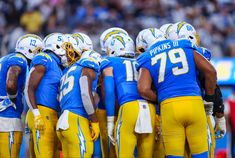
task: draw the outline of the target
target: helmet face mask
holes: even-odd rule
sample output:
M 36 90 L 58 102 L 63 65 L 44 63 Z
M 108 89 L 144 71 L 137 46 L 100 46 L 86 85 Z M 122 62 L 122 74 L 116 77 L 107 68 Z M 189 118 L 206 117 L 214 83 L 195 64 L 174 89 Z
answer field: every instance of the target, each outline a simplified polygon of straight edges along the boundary
M 16 45 L 15 51 L 23 54 L 27 59 L 32 60 L 32 59 L 35 55 L 41 51 L 43 45 L 42 40 L 39 36 L 32 34 L 27 34 L 25 35 L 20 37 L 17 42 Z

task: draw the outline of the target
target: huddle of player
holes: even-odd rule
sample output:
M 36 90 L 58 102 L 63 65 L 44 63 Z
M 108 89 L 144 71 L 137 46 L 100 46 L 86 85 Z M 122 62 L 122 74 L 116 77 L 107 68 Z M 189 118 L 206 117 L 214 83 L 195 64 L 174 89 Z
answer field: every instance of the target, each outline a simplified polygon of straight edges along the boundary
M 63 157 L 134 157 L 175 158 L 186 157 L 199 158 L 214 157 L 215 138 L 223 137 L 226 131 L 222 96 L 219 88 L 216 84 L 216 71 L 210 63 L 211 54 L 207 49 L 200 47 L 199 38 L 193 26 L 184 22 L 179 22 L 174 24 L 165 24 L 160 29 L 150 28 L 142 30 L 136 38 L 136 49 L 133 41 L 125 30 L 115 27 L 105 30 L 100 37 L 100 43 L 102 54 L 108 54 L 104 57 L 94 51 L 91 39 L 86 35 L 82 33 L 69 34 L 55 33 L 50 34 L 43 39 L 35 35 L 29 34 L 20 37 L 16 44 L 15 53 L 0 58 L 0 85 L 1 89 L 0 104 L 0 158 L 18 157 L 22 138 L 22 131 L 21 114 L 23 110 L 23 99 L 30 108 L 26 117 L 26 124 L 30 130 L 30 157 L 45 158 L 59 157 L 59 150 L 62 150 Z

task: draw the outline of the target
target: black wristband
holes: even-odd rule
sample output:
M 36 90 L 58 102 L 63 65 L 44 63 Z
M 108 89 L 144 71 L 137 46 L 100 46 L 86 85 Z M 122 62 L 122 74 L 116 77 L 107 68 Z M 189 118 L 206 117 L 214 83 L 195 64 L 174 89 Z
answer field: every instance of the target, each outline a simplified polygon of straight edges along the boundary
M 205 94 L 204 99 L 205 101 L 210 102 L 214 102 L 215 98 L 215 95 L 209 95 Z

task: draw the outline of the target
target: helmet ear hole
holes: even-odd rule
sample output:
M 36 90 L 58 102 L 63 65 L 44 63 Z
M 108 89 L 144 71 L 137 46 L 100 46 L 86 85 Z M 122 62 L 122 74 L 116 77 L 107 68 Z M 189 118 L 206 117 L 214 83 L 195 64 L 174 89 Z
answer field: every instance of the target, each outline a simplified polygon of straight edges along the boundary
M 27 51 L 30 53 L 32 53 L 32 50 L 30 49 Z
M 113 52 L 109 53 L 113 55 L 115 52 L 116 51 L 111 51 Z
M 191 36 L 189 36 L 190 39 L 195 39 Z
M 58 45 L 55 46 L 57 47 L 55 48 L 60 49 L 60 46 Z

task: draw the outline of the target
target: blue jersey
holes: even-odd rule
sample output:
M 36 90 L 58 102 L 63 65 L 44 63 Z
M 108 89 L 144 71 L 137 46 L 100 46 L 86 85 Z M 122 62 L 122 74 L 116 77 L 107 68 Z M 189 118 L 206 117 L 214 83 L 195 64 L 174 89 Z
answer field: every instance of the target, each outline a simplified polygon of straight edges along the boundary
M 62 111 L 67 110 L 83 117 L 88 118 L 88 115 L 86 111 L 82 102 L 81 95 L 81 91 L 79 90 L 83 87 L 80 87 L 79 81 L 83 68 L 85 68 L 85 67 L 93 69 L 96 73 L 96 78 L 92 83 L 92 91 L 95 91 L 97 86 L 99 71 L 99 65 L 85 58 L 84 58 L 73 64 L 63 76 L 61 79 L 60 86 L 60 104 Z
M 32 59 L 31 66 L 32 67 L 39 65 L 43 65 L 44 66 L 46 70 L 44 75 L 39 84 L 36 90 L 36 102 L 38 105 L 42 105 L 55 110 L 58 111 L 59 111 L 59 103 L 57 97 L 58 99 L 59 94 L 59 90 L 60 80 L 62 76 L 62 71 L 60 67 L 61 65 L 60 60 L 57 56 L 52 53 L 47 53 L 43 52 L 38 54 Z
M 113 72 L 115 85 L 115 89 L 118 100 L 118 103 L 120 106 L 127 102 L 134 101 L 132 100 L 144 99 L 139 95 L 137 87 L 137 81 L 138 73 L 136 70 L 135 65 L 137 64 L 136 59 L 127 58 L 119 57 L 108 57 L 102 61 L 101 64 L 101 71 L 105 69 L 106 68 L 111 67 L 113 68 Z
M 158 42 L 151 47 L 147 52 L 140 55 L 137 60 L 139 65 L 137 65 L 137 70 L 142 67 L 149 70 L 153 81 L 154 86 L 157 91 L 158 95 L 158 101 L 161 102 L 167 99 L 182 96 L 201 96 L 201 92 L 197 82 L 197 73 L 196 66 L 194 60 L 194 53 L 195 47 L 190 41 L 186 40 L 180 40 L 176 41 L 168 40 L 163 40 L 165 41 Z
M 203 47 L 195 47 L 197 52 L 207 59 L 209 62 L 211 59 L 211 52 L 207 49 Z
M 21 118 L 21 114 L 23 110 L 23 103 L 22 101 L 23 93 L 28 67 L 27 59 L 21 54 L 17 53 L 13 53 L 1 58 L 0 61 L 0 98 L 8 96 L 7 95 L 6 86 L 6 82 L 8 69 L 12 66 L 18 66 L 21 68 L 21 72 L 19 76 L 17 84 L 17 88 L 18 94 L 16 100 L 16 110 L 15 108 L 11 106 L 0 113 L 0 117 L 19 118 Z M 4 102 L 7 104 L 12 104 L 9 98 L 7 99 L 0 99 L 0 102 Z

